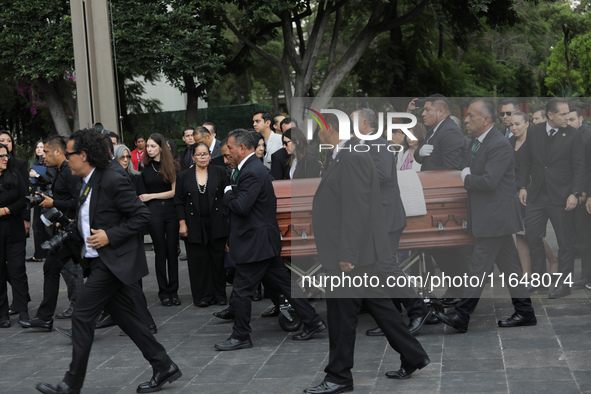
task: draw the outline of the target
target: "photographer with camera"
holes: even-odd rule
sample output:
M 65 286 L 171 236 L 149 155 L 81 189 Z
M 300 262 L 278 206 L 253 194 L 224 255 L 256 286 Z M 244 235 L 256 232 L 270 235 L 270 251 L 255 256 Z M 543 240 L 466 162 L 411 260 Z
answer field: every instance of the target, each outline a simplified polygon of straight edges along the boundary
M 71 259 L 79 260 L 75 250 L 59 245 L 51 249 L 44 264 L 44 274 L 43 299 L 35 317 L 29 320 L 20 320 L 19 324 L 24 328 L 34 328 L 44 331 L 51 331 L 53 327 L 53 315 L 56 309 L 59 290 L 59 281 L 60 271 L 68 287 L 68 297 L 70 301 L 70 308 L 57 316 L 59 318 L 71 318 L 72 309 L 83 284 L 82 270 L 79 264 L 75 264 Z M 62 212 L 66 220 L 75 218 L 82 180 L 79 176 L 73 176 L 65 156 L 66 146 L 64 140 L 59 135 L 53 135 L 44 140 L 44 152 L 46 156 L 45 161 L 48 166 L 55 166 L 58 172 L 52 186 L 53 197 L 43 194 L 36 196 L 44 199 L 37 204 L 47 210 L 53 208 Z M 57 232 L 62 231 L 63 225 L 54 224 Z

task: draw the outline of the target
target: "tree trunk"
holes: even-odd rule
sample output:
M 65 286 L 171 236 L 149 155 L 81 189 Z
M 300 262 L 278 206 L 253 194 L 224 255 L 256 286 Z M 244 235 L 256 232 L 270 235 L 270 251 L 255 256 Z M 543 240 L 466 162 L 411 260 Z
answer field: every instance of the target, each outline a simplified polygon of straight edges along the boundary
M 187 75 L 183 75 L 184 82 L 187 96 L 187 101 L 185 117 L 185 126 L 192 126 L 196 125 L 197 121 L 198 98 L 196 85 L 193 76 Z
M 47 101 L 48 107 L 57 133 L 61 136 L 69 136 L 73 133 L 69 125 L 64 107 L 64 104 L 61 98 L 52 85 L 44 79 L 41 78 L 35 81 L 36 85 L 40 88 L 43 93 L 44 97 Z

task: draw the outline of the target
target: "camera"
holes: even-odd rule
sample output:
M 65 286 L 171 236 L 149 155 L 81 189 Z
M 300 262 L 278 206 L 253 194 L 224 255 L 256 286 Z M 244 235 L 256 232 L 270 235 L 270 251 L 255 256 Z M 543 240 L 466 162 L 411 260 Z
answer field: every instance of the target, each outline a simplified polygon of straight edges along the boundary
M 44 201 L 44 197 L 39 194 L 34 194 L 30 196 L 25 196 L 26 200 L 27 200 L 26 204 L 26 208 L 31 210 L 34 206 L 39 205 Z M 53 195 L 51 189 L 51 185 L 47 185 L 42 187 L 40 186 L 37 188 L 36 193 L 42 193 L 42 192 L 49 197 L 53 198 Z
M 41 219 L 46 226 L 50 226 L 53 223 L 59 223 L 61 231 L 59 233 L 48 240 L 42 243 L 41 248 L 54 252 L 63 247 L 67 243 L 71 245 L 81 245 L 82 239 L 77 229 L 77 225 L 75 221 L 71 221 L 60 211 L 55 208 L 48 209 L 41 217 Z
M 426 99 L 417 99 L 416 101 L 415 99 L 415 104 L 416 108 L 423 108 L 426 102 Z

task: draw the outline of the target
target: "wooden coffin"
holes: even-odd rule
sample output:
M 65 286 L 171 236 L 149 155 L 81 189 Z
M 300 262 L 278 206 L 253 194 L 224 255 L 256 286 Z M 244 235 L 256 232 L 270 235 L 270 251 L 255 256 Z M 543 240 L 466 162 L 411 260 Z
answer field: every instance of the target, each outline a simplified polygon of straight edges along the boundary
M 407 217 L 407 225 L 401 237 L 399 250 L 424 249 L 474 244 L 475 239 L 464 231 L 467 218 L 467 195 L 458 171 L 429 171 L 417 173 L 422 184 L 427 208 L 427 215 Z M 317 254 L 314 239 L 314 230 L 311 213 L 313 198 L 321 178 L 273 181 L 277 202 L 277 218 L 282 237 L 282 257 L 312 256 Z

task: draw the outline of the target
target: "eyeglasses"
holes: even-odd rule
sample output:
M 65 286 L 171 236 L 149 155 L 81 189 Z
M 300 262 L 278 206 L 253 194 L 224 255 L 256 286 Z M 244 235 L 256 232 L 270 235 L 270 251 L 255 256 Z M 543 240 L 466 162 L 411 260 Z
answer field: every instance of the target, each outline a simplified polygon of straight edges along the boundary
M 78 151 L 68 152 L 67 151 L 64 153 L 66 160 L 70 160 L 69 159 L 71 155 L 75 155 L 75 154 L 77 155 L 81 153 L 81 151 Z
M 211 154 L 207 153 L 197 153 L 199 154 L 195 154 L 194 156 L 200 158 L 204 158 L 209 156 Z
M 131 159 L 131 155 L 124 155 L 120 158 L 122 159 L 126 159 L 127 160 Z
M 500 115 L 501 117 L 506 116 L 510 116 L 514 113 L 510 111 L 506 111 L 508 112 L 500 112 Z
M 284 140 L 283 142 L 283 146 L 287 146 L 291 141 L 290 140 L 288 141 L 289 140 Z
M 11 154 L 3 154 L 5 155 L 0 155 L 0 159 L 3 160 L 9 160 L 11 156 L 9 155 Z

